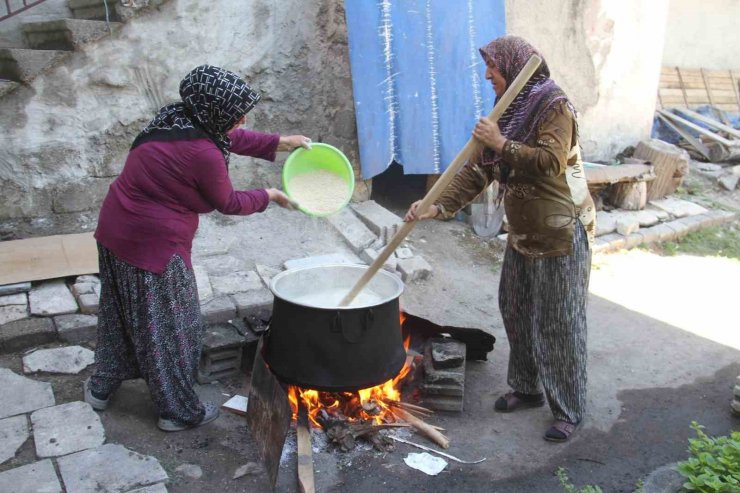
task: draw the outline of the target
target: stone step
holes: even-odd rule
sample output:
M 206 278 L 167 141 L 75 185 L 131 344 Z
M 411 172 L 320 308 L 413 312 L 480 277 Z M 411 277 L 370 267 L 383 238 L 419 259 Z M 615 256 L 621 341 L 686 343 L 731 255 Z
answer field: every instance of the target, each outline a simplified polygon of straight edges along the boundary
M 68 0 L 67 3 L 75 18 L 79 19 L 98 20 L 106 20 L 106 2 L 103 0 Z M 108 19 L 112 21 L 120 21 L 120 16 L 117 9 L 118 1 L 107 1 L 107 11 Z
M 39 75 L 52 67 L 67 56 L 70 52 L 55 50 L 41 50 L 14 48 L 2 48 L 0 51 L 0 78 L 16 82 L 29 82 Z
M 104 21 L 80 19 L 57 19 L 50 20 L 26 22 L 21 25 L 27 43 L 30 48 L 40 50 L 63 50 L 72 51 L 86 44 L 105 37 L 119 28 L 122 24 L 114 21 L 109 24 Z

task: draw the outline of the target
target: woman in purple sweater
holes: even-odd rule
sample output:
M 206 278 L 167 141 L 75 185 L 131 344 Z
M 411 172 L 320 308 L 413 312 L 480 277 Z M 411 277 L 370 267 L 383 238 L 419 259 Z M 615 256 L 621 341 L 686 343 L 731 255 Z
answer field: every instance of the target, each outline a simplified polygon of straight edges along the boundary
M 235 153 L 274 161 L 277 151 L 289 151 L 301 146 L 310 146 L 310 140 L 300 135 L 284 137 L 238 129 L 261 96 L 235 74 L 214 66 L 203 65 L 192 70 L 180 83 L 181 102 L 165 106 L 134 141 L 121 175 L 113 182 L 102 206 L 95 236 L 98 243 L 101 290 L 95 374 L 85 382 L 85 400 L 98 410 L 105 409 L 110 397 L 123 380 L 141 377 L 146 381 L 159 413 L 158 427 L 164 431 L 178 431 L 210 422 L 218 416 L 218 408 L 211 402 L 201 403 L 193 387 L 200 355 L 203 329 L 196 284 L 191 263 L 191 249 L 200 214 L 217 210 L 223 214 L 246 215 L 265 210 L 271 200 L 286 208 L 291 207 L 288 197 L 277 189 L 234 191 L 228 175 L 229 153 Z

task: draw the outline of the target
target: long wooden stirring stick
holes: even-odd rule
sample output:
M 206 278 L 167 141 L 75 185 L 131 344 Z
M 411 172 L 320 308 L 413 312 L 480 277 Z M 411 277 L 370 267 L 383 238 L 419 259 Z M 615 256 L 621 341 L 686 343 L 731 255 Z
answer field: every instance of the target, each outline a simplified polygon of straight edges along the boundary
M 417 214 L 422 216 L 446 188 L 470 157 L 480 150 L 480 143 L 475 139 L 471 137 L 446 170 L 422 200 L 417 209 Z M 411 221 L 404 224 L 344 298 L 340 301 L 340 306 L 346 306 L 350 304 L 377 272 L 415 226 L 416 221 Z M 542 60 L 534 54 L 528 61 L 488 116 L 489 120 L 496 122 L 521 91 L 539 66 Z

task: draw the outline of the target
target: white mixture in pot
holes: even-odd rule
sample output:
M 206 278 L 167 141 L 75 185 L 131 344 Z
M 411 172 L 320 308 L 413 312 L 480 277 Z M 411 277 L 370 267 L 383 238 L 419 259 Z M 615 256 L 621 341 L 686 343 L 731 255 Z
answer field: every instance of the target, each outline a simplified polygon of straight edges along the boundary
M 339 175 L 325 170 L 317 170 L 293 176 L 288 185 L 292 198 L 307 210 L 319 214 L 333 213 L 340 209 L 347 198 L 348 192 L 348 185 Z
M 321 290 L 317 292 L 308 293 L 295 297 L 291 297 L 290 301 L 304 305 L 320 308 L 336 308 L 344 297 L 349 293 L 350 288 L 341 288 L 339 289 Z M 347 306 L 351 307 L 366 306 L 373 306 L 379 304 L 383 298 L 371 290 L 366 288 Z

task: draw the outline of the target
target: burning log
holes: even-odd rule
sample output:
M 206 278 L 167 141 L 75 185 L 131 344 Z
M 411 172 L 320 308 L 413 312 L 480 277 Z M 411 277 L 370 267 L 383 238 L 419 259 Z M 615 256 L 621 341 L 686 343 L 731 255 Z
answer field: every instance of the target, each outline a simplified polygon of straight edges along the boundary
M 336 444 L 343 452 L 347 452 L 353 449 L 356 445 L 356 438 L 363 437 L 373 444 L 379 451 L 386 452 L 393 442 L 377 433 L 383 429 L 403 427 L 407 427 L 411 425 L 404 423 L 380 424 L 375 424 L 364 422 L 350 422 L 345 419 L 332 416 L 323 409 L 316 417 L 330 442 Z
M 419 432 L 441 447 L 445 449 L 449 448 L 449 439 L 446 437 L 432 426 L 405 410 L 397 407 L 392 410 L 392 413 L 401 419 L 407 422 Z

